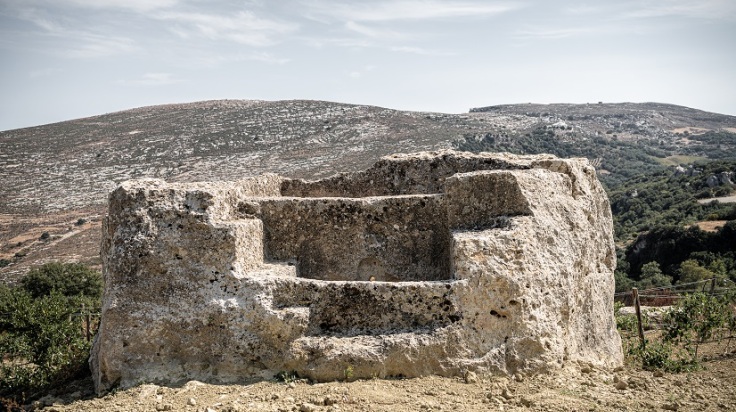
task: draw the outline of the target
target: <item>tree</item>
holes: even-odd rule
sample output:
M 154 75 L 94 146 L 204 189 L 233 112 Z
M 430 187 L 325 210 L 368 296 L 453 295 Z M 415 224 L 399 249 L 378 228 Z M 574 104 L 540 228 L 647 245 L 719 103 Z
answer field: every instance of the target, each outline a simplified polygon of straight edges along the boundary
M 27 395 L 42 392 L 51 384 L 59 385 L 88 373 L 87 360 L 89 356 L 90 343 L 80 333 L 79 318 L 73 317 L 83 303 L 88 302 L 89 298 L 79 296 L 71 297 L 64 296 L 56 291 L 35 299 L 25 290 L 19 287 L 11 288 L 4 285 L 0 285 L 0 327 L 0 354 L 3 359 L 0 369 L 0 397 L 10 397 L 18 401 L 24 402 Z
M 667 286 L 672 285 L 672 278 L 664 274 L 661 270 L 659 265 L 656 261 L 652 261 L 642 266 L 641 279 L 638 286 L 643 289 Z
M 615 293 L 630 291 L 634 285 L 634 281 L 628 277 L 629 270 L 630 268 L 628 263 L 626 260 L 622 249 L 616 249 L 617 256 L 617 266 L 614 273 L 615 281 Z
M 31 270 L 22 280 L 19 287 L 0 286 L 0 345 L 0 355 L 3 359 L 0 369 L 0 397 L 9 397 L 17 401 L 25 402 L 29 394 L 47 392 L 50 387 L 61 385 L 70 379 L 74 379 L 89 373 L 88 362 L 90 343 L 80 332 L 80 311 L 99 311 L 102 281 L 99 273 L 82 264 L 49 263 Z
M 614 272 L 615 282 L 615 293 L 630 291 L 634 285 L 634 281 L 627 276 L 626 272 L 617 270 Z
M 84 264 L 76 263 L 64 263 L 52 262 L 31 270 L 26 276 L 21 279 L 21 286 L 25 290 L 34 298 L 50 295 L 54 291 L 65 296 L 84 296 L 99 299 L 102 292 L 102 282 L 101 275 L 96 271 L 91 269 Z
M 715 273 L 701 266 L 697 260 L 693 259 L 687 259 L 680 264 L 679 272 L 680 274 L 679 283 L 687 283 L 696 282 L 716 277 Z

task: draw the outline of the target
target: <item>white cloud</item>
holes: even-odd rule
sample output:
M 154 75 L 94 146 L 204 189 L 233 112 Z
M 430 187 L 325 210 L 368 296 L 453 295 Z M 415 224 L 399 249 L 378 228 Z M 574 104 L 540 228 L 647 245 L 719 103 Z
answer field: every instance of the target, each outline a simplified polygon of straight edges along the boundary
M 75 35 L 79 41 L 79 44 L 70 46 L 63 54 L 69 57 L 89 58 L 106 56 L 129 53 L 137 50 L 134 41 L 129 38 L 100 35 L 80 32 Z
M 276 56 L 270 53 L 253 53 L 243 58 L 243 60 L 250 60 L 257 61 L 265 63 L 274 64 L 280 65 L 285 64 L 292 60 L 288 58 L 280 57 Z
M 170 29 L 182 38 L 186 38 L 194 34 L 198 34 L 211 40 L 227 40 L 246 45 L 257 47 L 269 46 L 278 42 L 280 37 L 298 30 L 298 25 L 291 23 L 261 18 L 248 11 L 242 11 L 230 16 L 201 13 L 185 12 L 164 12 L 153 16 L 161 20 L 172 21 L 188 28 L 178 27 Z
M 362 78 L 366 73 L 371 72 L 376 69 L 376 65 L 368 65 L 359 70 L 354 70 L 348 73 L 349 78 L 357 79 Z
M 642 2 L 637 2 L 633 3 L 630 11 L 624 13 L 625 17 L 645 18 L 652 17 L 658 17 L 675 16 L 691 18 L 698 18 L 720 20 L 736 20 L 736 3 L 732 0 L 700 0 L 696 1 L 686 0 L 649 0 Z
M 398 39 L 408 37 L 401 33 L 388 29 L 378 29 L 359 24 L 353 21 L 348 21 L 344 26 L 349 30 L 361 34 L 365 36 L 373 38 L 392 39 Z
M 37 78 L 49 76 L 64 71 L 58 68 L 45 68 L 43 69 L 36 69 L 29 72 L 28 75 L 31 78 Z
M 93 57 L 106 56 L 129 52 L 137 50 L 133 40 L 126 37 L 106 35 L 89 31 L 68 28 L 54 21 L 50 18 L 40 14 L 34 10 L 21 10 L 19 14 L 19 18 L 30 22 L 43 30 L 42 36 L 66 40 L 69 44 L 59 48 L 54 49 L 50 52 L 60 54 L 65 57 Z
M 60 2 L 65 2 L 84 7 L 93 8 L 106 8 L 129 9 L 140 12 L 172 7 L 176 5 L 180 1 L 176 0 L 63 0 Z M 54 0 L 58 2 L 60 0 Z
M 154 86 L 169 85 L 182 82 L 182 80 L 176 78 L 170 73 L 144 73 L 140 78 L 132 80 L 122 80 L 117 83 L 129 85 L 150 86 Z
M 611 4 L 603 4 L 595 5 L 584 3 L 586 4 L 577 4 L 566 7 L 562 11 L 567 14 L 576 15 L 585 15 L 601 13 L 603 11 L 610 8 Z M 620 5 L 622 3 L 616 3 Z
M 456 54 L 456 53 L 440 51 L 422 48 L 418 47 L 404 46 L 396 46 L 388 48 L 394 52 L 405 53 L 421 55 L 428 56 L 452 56 Z
M 372 41 L 363 39 L 353 38 L 304 38 L 302 39 L 308 46 L 320 49 L 326 47 L 333 46 L 349 48 L 363 48 L 374 47 L 376 46 Z
M 580 4 L 571 6 L 564 9 L 567 14 L 574 15 L 588 15 L 599 14 L 606 15 L 612 19 L 651 18 L 666 17 L 677 17 L 720 20 L 736 20 L 736 3 L 732 0 L 701 0 L 697 1 L 687 0 L 638 0 L 632 1 L 609 2 L 594 4 Z
M 376 2 L 317 2 L 311 1 L 305 3 L 311 11 L 319 15 L 325 15 L 345 21 L 362 21 L 421 20 L 496 15 L 523 7 L 518 3 L 494 2 L 482 1 L 458 1 L 422 0 L 398 0 L 392 1 L 385 0 Z
M 93 9 L 115 9 L 130 10 L 138 12 L 145 12 L 153 10 L 172 7 L 178 4 L 180 0 L 0 0 L 0 3 L 4 3 L 9 5 L 14 8 L 22 7 L 37 8 L 46 8 L 50 6 L 59 7 L 69 6 L 73 7 Z
M 514 33 L 514 37 L 518 39 L 560 39 L 583 35 L 588 35 L 601 30 L 588 27 L 565 27 L 563 28 L 535 28 L 518 30 Z
M 513 37 L 520 40 L 537 39 L 562 39 L 580 36 L 603 35 L 617 35 L 628 34 L 645 35 L 653 32 L 671 30 L 680 26 L 689 19 L 722 20 L 736 20 L 736 0 L 703 0 L 699 1 L 681 0 L 638 0 L 632 1 L 588 3 L 575 5 L 562 9 L 563 13 L 576 19 L 580 25 L 556 23 L 552 18 L 540 25 L 524 27 L 513 33 Z M 592 26 L 591 22 L 596 20 L 597 24 Z
M 194 55 L 188 58 L 188 63 L 198 67 L 212 68 L 235 62 L 253 61 L 273 65 L 283 65 L 288 63 L 292 60 L 286 57 L 282 57 L 266 52 L 242 53 L 227 54 L 225 53 L 220 54 L 199 51 Z

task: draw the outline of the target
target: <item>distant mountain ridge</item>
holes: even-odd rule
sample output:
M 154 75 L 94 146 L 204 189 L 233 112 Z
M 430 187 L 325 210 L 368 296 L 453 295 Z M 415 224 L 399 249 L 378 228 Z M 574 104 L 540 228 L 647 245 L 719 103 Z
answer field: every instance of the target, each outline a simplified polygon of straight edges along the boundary
M 146 107 L 42 126 L 0 132 L 0 177 L 5 183 L 0 189 L 0 213 L 64 210 L 103 204 L 109 191 L 124 180 L 143 177 L 156 177 L 174 181 L 231 180 L 267 172 L 307 178 L 314 178 L 367 167 L 382 156 L 393 153 L 459 147 L 463 141 L 478 141 L 488 136 L 512 140 L 543 127 L 554 131 L 554 139 L 566 142 L 602 137 L 641 142 L 644 147 L 676 142 L 684 136 L 709 131 L 736 130 L 736 117 L 710 113 L 678 106 L 654 103 L 588 104 L 519 104 L 476 108 L 465 114 L 450 114 L 400 111 L 377 107 L 317 101 L 260 101 L 221 100 Z

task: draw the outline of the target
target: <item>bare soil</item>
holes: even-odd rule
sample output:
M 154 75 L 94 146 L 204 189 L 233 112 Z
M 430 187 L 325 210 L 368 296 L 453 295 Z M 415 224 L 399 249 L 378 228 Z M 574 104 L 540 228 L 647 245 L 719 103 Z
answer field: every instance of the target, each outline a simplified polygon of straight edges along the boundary
M 680 134 L 686 132 L 692 135 L 704 134 L 705 133 L 711 130 L 709 129 L 697 127 L 687 126 L 685 127 L 681 127 L 671 130 L 672 133 Z
M 728 222 L 725 220 L 717 220 L 715 221 L 702 221 L 695 224 L 702 230 L 708 232 L 716 232 Z
M 86 208 L 60 212 L 21 215 L 15 214 L 0 214 L 0 258 L 9 261 L 9 265 L 0 268 L 0 283 L 14 284 L 33 267 L 53 261 L 85 263 L 96 269 L 100 268 L 99 249 L 101 233 L 102 210 L 97 208 Z
M 724 354 L 724 343 L 706 349 L 707 357 L 702 369 L 694 372 L 674 374 L 645 371 L 632 364 L 616 370 L 604 370 L 585 365 L 569 366 L 553 374 L 535 376 L 446 378 L 433 376 L 413 379 L 382 380 L 376 379 L 351 382 L 311 383 L 300 380 L 286 382 L 262 381 L 236 385 L 214 385 L 191 381 L 179 386 L 170 387 L 145 384 L 130 389 L 117 391 L 98 398 L 79 399 L 91 395 L 90 383 L 86 382 L 72 394 L 57 398 L 51 395 L 42 399 L 37 405 L 49 404 L 43 409 L 49 411 L 199 411 L 430 411 L 640 411 L 644 410 L 713 411 L 736 411 L 736 351 Z
M 717 201 L 721 203 L 736 203 L 736 195 L 732 195 L 734 196 L 719 197 L 715 198 L 702 199 L 698 200 L 698 203 L 703 204 L 707 204 L 714 201 Z

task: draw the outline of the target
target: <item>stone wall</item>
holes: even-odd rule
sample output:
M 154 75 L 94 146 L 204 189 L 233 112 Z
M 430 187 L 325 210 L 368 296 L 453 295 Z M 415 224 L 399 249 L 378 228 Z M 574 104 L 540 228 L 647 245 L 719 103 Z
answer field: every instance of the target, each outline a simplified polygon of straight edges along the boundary
M 291 371 L 318 381 L 341 379 L 349 366 L 354 378 L 461 374 L 469 370 L 485 373 L 534 373 L 563 367 L 567 362 L 582 361 L 602 366 L 617 366 L 623 360 L 612 312 L 614 253 L 610 207 L 593 169 L 584 159 L 561 160 L 551 156 L 515 156 L 504 154 L 472 154 L 449 151 L 388 156 L 366 171 L 313 182 L 287 179 L 272 175 L 235 182 L 168 184 L 159 180 L 128 181 L 111 194 L 102 250 L 105 284 L 101 324 L 90 360 L 98 392 L 143 381 L 170 384 L 193 379 L 223 383 L 270 377 L 280 371 Z

